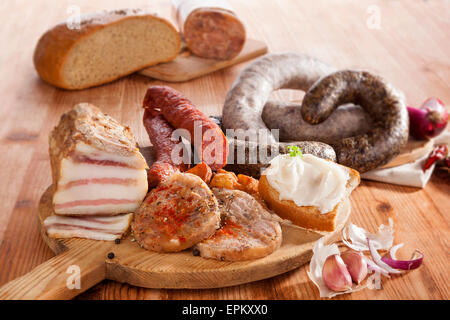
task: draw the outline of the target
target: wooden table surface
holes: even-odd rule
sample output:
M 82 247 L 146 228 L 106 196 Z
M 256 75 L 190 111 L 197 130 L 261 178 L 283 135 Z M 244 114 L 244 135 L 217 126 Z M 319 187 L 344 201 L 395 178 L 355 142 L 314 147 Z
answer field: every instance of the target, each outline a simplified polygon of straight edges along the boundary
M 145 6 L 151 5 L 163 16 L 170 17 L 170 1 L 76 1 L 19 0 L 0 2 L 0 44 L 0 95 L 1 99 L 0 118 L 2 125 L 0 129 L 0 285 L 24 274 L 54 255 L 40 237 L 36 214 L 39 198 L 51 182 L 47 137 L 62 113 L 78 102 L 91 102 L 124 124 L 129 125 L 142 146 L 149 145 L 149 140 L 141 122 L 142 111 L 140 106 L 146 87 L 152 84 L 168 84 L 136 75 L 99 87 L 76 92 L 63 91 L 47 85 L 38 78 L 32 63 L 32 53 L 39 36 L 50 26 L 67 18 L 69 5 L 76 4 L 84 12 L 102 9 Z M 381 74 L 404 92 L 410 105 L 417 106 L 428 97 L 435 95 L 450 105 L 450 1 L 314 0 L 309 1 L 238 0 L 230 2 L 245 22 L 249 37 L 266 41 L 270 52 L 303 52 L 323 60 L 339 68 L 362 68 Z M 448 176 L 435 175 L 424 189 L 419 189 L 365 181 L 355 190 L 351 199 L 353 211 L 352 222 L 374 232 L 378 226 L 393 217 L 395 224 L 395 243 L 406 243 L 399 256 L 407 257 L 415 247 L 425 254 L 424 263 L 420 269 L 389 279 L 383 278 L 383 290 L 368 290 L 341 296 L 336 299 L 450 299 L 449 229 L 450 185 Z M 283 275 L 241 286 L 210 290 L 156 290 L 139 288 L 110 281 L 102 282 L 78 297 L 82 299 L 319 299 L 318 291 L 307 276 L 305 266 Z M 220 114 L 226 92 L 246 63 L 185 83 L 170 85 L 185 94 L 206 114 Z M 302 93 L 284 90 L 276 96 L 286 99 L 299 99 Z

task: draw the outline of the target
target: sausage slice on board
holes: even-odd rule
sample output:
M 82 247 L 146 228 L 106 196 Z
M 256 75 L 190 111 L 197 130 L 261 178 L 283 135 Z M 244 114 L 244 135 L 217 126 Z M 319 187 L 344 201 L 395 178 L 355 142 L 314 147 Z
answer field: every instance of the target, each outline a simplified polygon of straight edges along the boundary
M 247 193 L 239 190 L 233 190 L 214 188 L 213 190 L 214 194 L 218 200 L 220 211 L 222 216 L 223 226 L 211 237 L 195 246 L 202 257 L 225 261 L 240 261 L 261 258 L 270 254 L 281 246 L 282 238 L 282 233 L 280 224 L 272 216 L 257 200 Z
M 205 182 L 198 176 L 187 173 L 174 173 L 169 179 L 164 181 L 156 188 L 150 192 L 135 214 L 132 229 L 134 236 L 139 245 L 148 250 L 160 252 L 177 252 L 188 248 L 214 234 L 220 223 L 220 215 L 217 200 Z

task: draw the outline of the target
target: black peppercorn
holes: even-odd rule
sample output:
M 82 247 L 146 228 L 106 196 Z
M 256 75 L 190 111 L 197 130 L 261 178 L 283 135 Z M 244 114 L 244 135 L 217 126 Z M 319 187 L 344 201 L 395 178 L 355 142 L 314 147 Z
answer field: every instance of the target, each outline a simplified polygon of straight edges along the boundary
M 194 257 L 195 256 L 200 256 L 200 251 L 197 249 L 193 249 L 192 253 Z
M 107 257 L 109 258 L 107 259 L 112 259 L 116 256 L 115 255 L 113 252 L 109 252 L 111 253 L 108 253 Z

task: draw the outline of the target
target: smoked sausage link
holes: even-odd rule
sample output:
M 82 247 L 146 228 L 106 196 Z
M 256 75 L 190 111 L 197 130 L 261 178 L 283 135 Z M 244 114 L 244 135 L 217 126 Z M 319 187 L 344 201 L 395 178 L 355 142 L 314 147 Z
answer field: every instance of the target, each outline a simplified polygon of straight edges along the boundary
M 172 160 L 171 154 L 173 150 L 179 142 L 172 140 L 172 134 L 174 130 L 166 120 L 161 115 L 156 112 L 146 109 L 143 118 L 144 127 L 145 127 L 156 154 L 156 160 L 147 172 L 149 187 L 151 188 L 157 186 L 162 181 L 170 177 L 173 173 L 186 170 L 188 166 L 183 163 L 175 164 Z
M 148 108 L 152 112 L 159 112 L 167 121 L 174 128 L 187 130 L 190 134 L 191 140 L 201 161 L 209 165 L 213 171 L 220 169 L 226 165 L 229 149 L 228 143 L 226 138 L 220 127 L 198 109 L 185 97 L 179 92 L 169 87 L 163 86 L 151 86 L 146 93 L 143 104 L 144 108 Z M 195 135 L 197 131 L 201 133 L 200 144 L 196 143 L 196 139 Z

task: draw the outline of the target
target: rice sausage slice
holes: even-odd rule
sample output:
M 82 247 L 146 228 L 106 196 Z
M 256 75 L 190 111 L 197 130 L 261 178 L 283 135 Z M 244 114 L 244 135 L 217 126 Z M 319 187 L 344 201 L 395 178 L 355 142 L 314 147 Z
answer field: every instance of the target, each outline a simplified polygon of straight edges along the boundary
M 177 252 L 191 247 L 195 244 L 213 235 L 220 224 L 220 215 L 217 201 L 212 192 L 204 181 L 198 176 L 187 173 L 174 173 L 170 178 L 160 183 L 158 187 L 152 190 L 136 212 L 132 227 L 133 234 L 140 246 L 148 250 L 160 252 Z
M 281 246 L 282 238 L 282 233 L 280 225 L 264 207 L 248 193 L 239 190 L 219 189 L 214 187 L 213 192 L 218 200 L 220 210 L 222 217 L 222 228 L 217 231 L 213 236 L 203 241 L 195 246 L 202 257 L 224 261 L 239 261 L 255 259 L 264 257 L 272 253 Z

